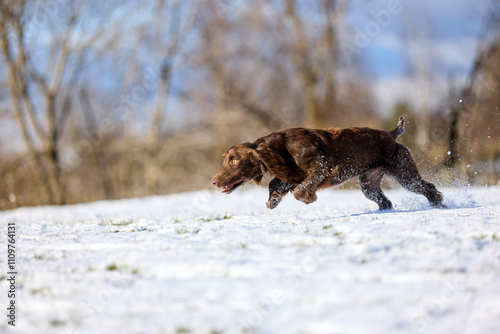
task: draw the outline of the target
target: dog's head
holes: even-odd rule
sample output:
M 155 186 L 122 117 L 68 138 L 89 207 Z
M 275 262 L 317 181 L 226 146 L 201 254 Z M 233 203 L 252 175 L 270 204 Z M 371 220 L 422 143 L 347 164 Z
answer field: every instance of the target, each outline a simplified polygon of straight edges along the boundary
M 221 169 L 212 180 L 213 185 L 216 187 L 222 187 L 222 193 L 230 193 L 240 186 L 253 179 L 259 185 L 264 173 L 263 165 L 258 158 L 255 149 L 254 150 L 249 142 L 231 147 L 227 152 L 223 154 L 223 164 Z

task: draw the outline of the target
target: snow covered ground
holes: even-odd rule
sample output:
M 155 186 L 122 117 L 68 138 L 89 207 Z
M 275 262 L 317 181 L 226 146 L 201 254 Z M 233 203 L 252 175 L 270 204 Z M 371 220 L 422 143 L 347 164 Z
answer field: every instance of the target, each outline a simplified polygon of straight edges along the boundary
M 266 210 L 267 190 L 262 187 L 244 187 L 229 195 L 206 191 L 164 196 L 57 207 L 24 208 L 0 213 L 0 289 L 1 313 L 0 332 L 33 333 L 376 333 L 500 333 L 500 187 L 443 189 L 448 209 L 432 209 L 424 198 L 399 189 L 385 192 L 396 207 L 393 211 L 378 213 L 376 204 L 365 199 L 359 190 L 326 190 L 319 193 L 317 202 L 307 206 L 289 196 L 273 211 Z M 17 284 L 16 291 L 16 328 L 7 325 L 7 223 L 15 223 Z

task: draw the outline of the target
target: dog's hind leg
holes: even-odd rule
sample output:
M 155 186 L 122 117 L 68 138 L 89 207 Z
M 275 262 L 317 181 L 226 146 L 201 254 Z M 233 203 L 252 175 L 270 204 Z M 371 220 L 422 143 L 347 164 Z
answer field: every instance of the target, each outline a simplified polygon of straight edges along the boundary
M 402 145 L 398 144 L 396 149 L 396 153 L 392 161 L 394 162 L 389 165 L 389 173 L 392 174 L 401 185 L 408 190 L 418 194 L 424 195 L 434 207 L 444 208 L 443 201 L 443 194 L 437 190 L 434 184 L 428 182 L 423 179 L 418 170 L 417 166 L 408 149 Z
M 392 204 L 390 200 L 383 194 L 380 184 L 382 178 L 384 174 L 382 169 L 378 168 L 366 172 L 360 175 L 359 178 L 361 189 L 365 197 L 377 203 L 379 207 L 379 210 L 386 210 L 392 208 Z
M 296 185 L 285 182 L 275 177 L 269 184 L 269 198 L 266 204 L 267 208 L 272 209 L 278 206 L 282 199 L 286 194 L 294 189 Z

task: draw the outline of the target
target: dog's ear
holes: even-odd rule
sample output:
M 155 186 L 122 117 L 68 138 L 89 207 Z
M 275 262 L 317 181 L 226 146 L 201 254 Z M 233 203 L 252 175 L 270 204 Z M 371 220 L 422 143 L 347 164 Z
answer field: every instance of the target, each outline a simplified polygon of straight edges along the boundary
M 261 169 L 262 174 L 266 174 L 268 171 L 266 166 L 260 155 L 260 154 L 257 150 L 251 149 L 248 155 L 254 164 L 260 166 L 260 171 Z
M 268 173 L 267 167 L 265 165 L 263 161 L 260 156 L 259 152 L 257 150 L 251 149 L 249 152 L 249 156 L 250 158 L 255 164 L 260 166 L 262 174 L 264 174 Z M 256 184 L 260 184 L 260 180 L 259 179 L 259 183 Z
M 263 178 L 263 175 L 259 176 L 253 179 L 254 182 L 258 185 L 260 185 Z

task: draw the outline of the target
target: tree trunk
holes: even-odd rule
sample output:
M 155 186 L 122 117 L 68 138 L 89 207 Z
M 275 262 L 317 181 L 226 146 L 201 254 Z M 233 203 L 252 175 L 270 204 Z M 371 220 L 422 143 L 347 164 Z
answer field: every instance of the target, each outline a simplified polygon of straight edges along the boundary
M 450 130 L 448 142 L 448 153 L 447 158 L 445 163 L 446 167 L 451 168 L 455 167 L 457 161 L 458 153 L 458 147 L 457 143 L 458 135 L 458 127 L 460 111 L 460 105 L 452 107 L 450 118 Z

